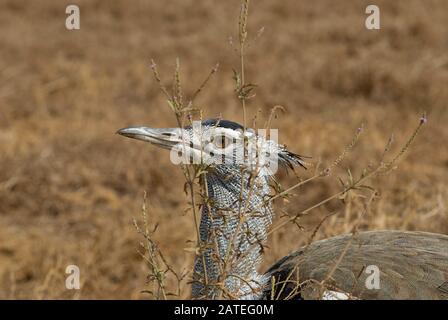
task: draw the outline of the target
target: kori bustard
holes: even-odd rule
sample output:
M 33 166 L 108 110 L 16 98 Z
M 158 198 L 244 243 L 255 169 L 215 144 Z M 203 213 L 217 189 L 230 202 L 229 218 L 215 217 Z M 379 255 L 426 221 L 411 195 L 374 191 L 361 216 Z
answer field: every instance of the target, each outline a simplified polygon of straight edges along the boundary
M 246 130 L 239 124 L 226 120 L 210 119 L 184 128 L 164 128 L 130 127 L 119 130 L 120 135 L 148 142 L 170 151 L 171 160 L 177 163 L 200 163 L 206 167 L 205 178 L 207 197 L 202 206 L 199 250 L 195 259 L 192 287 L 192 299 L 212 299 L 222 297 L 222 289 L 229 294 L 225 296 L 243 299 L 311 299 L 315 298 L 340 299 L 350 298 L 361 299 L 448 299 L 448 236 L 423 232 L 389 231 L 373 231 L 339 236 L 315 242 L 292 253 L 276 263 L 263 274 L 259 273 L 258 268 L 262 258 L 263 248 L 273 217 L 269 184 L 279 163 L 289 167 L 305 165 L 301 157 L 289 151 L 282 145 L 250 130 Z M 379 273 L 379 286 L 367 288 L 365 268 L 373 265 Z M 329 285 L 322 289 L 323 282 Z M 326 277 L 331 273 L 330 282 Z

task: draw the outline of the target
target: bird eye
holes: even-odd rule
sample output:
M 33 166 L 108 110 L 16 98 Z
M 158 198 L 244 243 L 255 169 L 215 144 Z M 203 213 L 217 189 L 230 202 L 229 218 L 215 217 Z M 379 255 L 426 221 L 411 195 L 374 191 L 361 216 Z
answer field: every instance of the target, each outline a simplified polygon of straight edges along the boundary
M 228 147 L 232 142 L 232 139 L 224 134 L 220 134 L 216 136 L 211 138 L 211 142 L 213 143 L 215 147 L 222 149 L 224 149 Z

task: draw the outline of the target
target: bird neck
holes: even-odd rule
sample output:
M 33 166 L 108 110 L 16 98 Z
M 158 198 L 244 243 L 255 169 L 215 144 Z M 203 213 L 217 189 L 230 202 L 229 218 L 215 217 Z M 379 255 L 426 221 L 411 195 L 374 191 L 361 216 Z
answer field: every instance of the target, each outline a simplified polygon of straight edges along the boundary
M 227 166 L 216 167 L 212 172 L 207 173 L 206 180 L 208 195 L 208 201 L 203 205 L 200 227 L 200 253 L 196 256 L 192 289 L 192 298 L 200 298 L 213 299 L 221 297 L 233 297 L 239 299 L 251 299 L 256 298 L 261 294 L 261 290 L 266 281 L 257 271 L 262 259 L 263 245 L 267 237 L 267 230 L 271 224 L 273 215 L 269 198 L 268 176 L 260 174 L 252 178 L 249 173 L 242 173 L 239 168 Z

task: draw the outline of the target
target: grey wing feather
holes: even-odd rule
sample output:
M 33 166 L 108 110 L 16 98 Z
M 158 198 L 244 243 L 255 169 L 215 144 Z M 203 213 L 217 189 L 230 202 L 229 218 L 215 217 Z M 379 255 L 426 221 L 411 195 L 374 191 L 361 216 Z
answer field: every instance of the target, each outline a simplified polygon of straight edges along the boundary
M 423 232 L 387 231 L 372 231 L 349 235 L 344 235 L 315 242 L 298 250 L 282 259 L 270 268 L 266 274 L 271 281 L 264 294 L 266 298 L 284 299 L 295 298 L 319 298 L 322 291 L 320 283 L 326 279 L 325 284 L 326 289 L 348 293 L 349 295 L 358 299 L 448 299 L 448 236 Z M 367 266 L 376 266 L 379 270 L 379 289 L 366 286 L 366 281 L 369 276 Z M 343 258 L 337 263 L 343 252 Z M 327 277 L 332 272 L 331 277 Z

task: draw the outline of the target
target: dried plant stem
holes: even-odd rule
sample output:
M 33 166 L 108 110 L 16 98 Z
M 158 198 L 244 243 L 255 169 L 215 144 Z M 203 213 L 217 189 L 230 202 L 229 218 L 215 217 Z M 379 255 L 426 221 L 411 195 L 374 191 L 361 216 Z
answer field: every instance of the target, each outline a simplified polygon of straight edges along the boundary
M 334 273 L 341 263 L 354 239 L 358 232 L 358 227 L 361 221 L 365 214 L 369 209 L 377 194 L 377 192 L 376 191 L 372 191 L 369 199 L 367 202 L 363 211 L 359 216 L 355 224 L 352 229 L 352 235 L 339 256 L 337 260 L 330 271 L 325 278 L 325 279 L 321 281 L 320 286 L 320 297 L 322 297 L 324 291 L 326 286 L 325 285 L 331 278 Z
M 191 114 L 194 110 L 194 101 L 218 69 L 218 64 L 214 67 L 192 96 L 187 105 L 185 103 L 180 76 L 180 64 L 179 59 L 176 59 L 172 90 L 172 94 L 170 94 L 162 82 L 156 65 L 153 59 L 151 62 L 151 67 L 155 79 L 159 85 L 161 90 L 168 99 L 168 103 L 174 112 L 177 124 L 183 133 L 185 125 L 184 122 L 186 117 L 189 122 L 189 125 L 192 125 L 192 118 Z M 208 277 L 208 273 L 206 269 L 205 258 L 201 253 L 204 248 L 201 248 L 200 231 L 198 221 L 199 220 L 197 208 L 199 207 L 195 198 L 195 187 L 196 181 L 199 181 L 202 172 L 204 172 L 204 167 L 202 164 L 189 166 L 185 164 L 181 164 L 181 168 L 185 178 L 187 189 L 189 194 L 193 219 L 195 227 L 197 245 L 199 249 L 199 253 L 196 253 L 202 256 L 204 269 L 203 282 L 205 286 L 209 285 Z M 199 194 L 206 194 L 206 184 L 203 188 L 203 184 L 199 183 L 200 187 Z M 186 143 L 184 138 L 182 143 Z
M 239 42 L 240 46 L 239 48 L 240 62 L 241 88 L 245 87 L 245 47 L 247 36 L 247 22 L 249 6 L 249 0 L 243 0 L 241 7 L 239 22 Z M 243 95 L 240 100 L 242 105 L 243 113 L 243 121 L 244 131 L 246 128 L 247 122 L 246 107 L 246 97 Z
M 371 178 L 377 175 L 382 172 L 389 171 L 393 166 L 405 153 L 409 148 L 412 143 L 415 139 L 422 126 L 426 121 L 421 120 L 419 124 L 405 144 L 391 161 L 386 163 L 382 162 L 381 161 L 377 168 L 369 172 L 365 172 L 358 180 L 354 181 L 349 185 L 339 192 L 313 205 L 289 218 L 270 230 L 268 234 L 269 235 L 291 222 L 293 222 L 301 216 L 303 216 L 307 214 L 311 211 L 329 202 L 330 201 L 343 195 L 349 191 L 358 188 L 362 183 Z M 296 184 L 287 190 L 290 191 L 305 183 L 313 180 L 320 175 L 314 176 L 306 180 L 302 183 Z M 327 168 L 324 172 L 328 172 Z M 353 142 L 349 145 L 354 145 Z M 355 143 L 355 139 L 353 140 Z
M 154 290 L 144 290 L 141 292 L 152 294 L 157 300 L 161 299 L 166 300 L 168 295 L 173 295 L 180 296 L 180 291 L 181 283 L 184 277 L 184 276 L 178 274 L 169 264 L 156 243 L 153 239 L 153 235 L 156 231 L 158 225 L 156 223 L 151 232 L 149 229 L 149 218 L 147 214 L 147 208 L 146 204 L 147 200 L 147 196 L 145 191 L 142 207 L 143 230 L 138 224 L 136 219 L 133 220 L 134 226 L 139 234 L 143 236 L 145 243 L 141 242 L 140 244 L 144 251 L 136 250 L 148 265 L 150 270 L 148 277 L 148 281 L 154 285 Z M 168 293 L 166 289 L 165 280 L 168 273 L 173 274 L 177 281 L 177 293 Z

